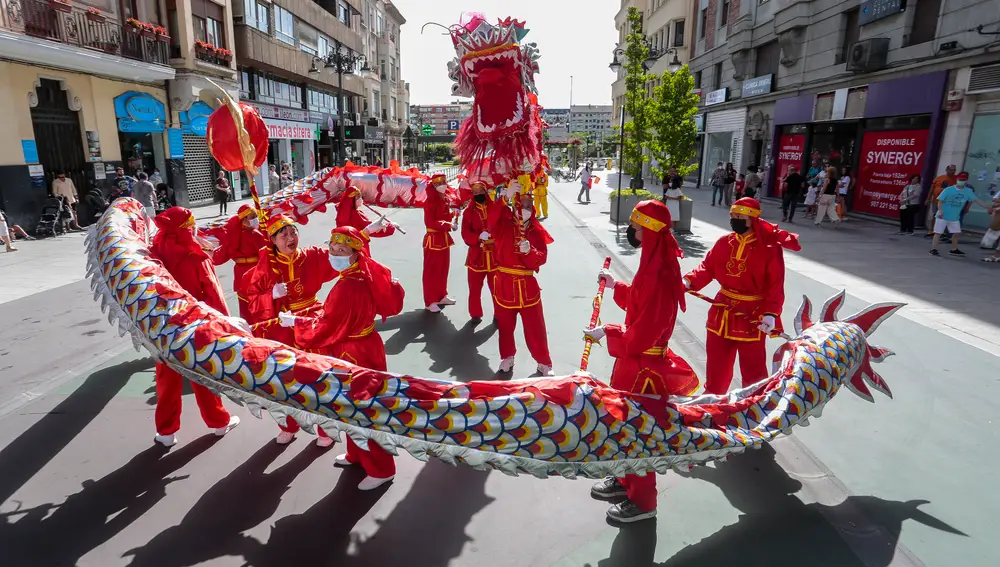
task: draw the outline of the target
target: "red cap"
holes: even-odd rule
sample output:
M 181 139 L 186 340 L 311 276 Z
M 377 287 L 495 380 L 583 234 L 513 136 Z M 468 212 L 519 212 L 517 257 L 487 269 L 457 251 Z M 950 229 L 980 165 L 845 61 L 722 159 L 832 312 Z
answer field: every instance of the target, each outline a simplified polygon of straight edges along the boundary
M 186 208 L 176 206 L 168 209 L 156 216 L 153 220 L 159 229 L 165 231 L 169 231 L 190 228 L 195 225 L 195 219 L 192 211 Z
M 238 213 L 238 217 L 241 219 L 247 219 L 252 218 L 255 214 L 255 208 L 248 204 L 244 204 L 239 208 Z
M 330 244 L 345 244 L 354 250 L 362 250 L 364 247 L 364 237 L 362 232 L 351 226 L 342 226 L 334 228 L 331 232 Z
M 657 232 L 670 227 L 672 220 L 668 207 L 662 202 L 657 200 L 647 200 L 639 203 L 633 211 L 630 220 L 637 223 L 644 228 Z
M 968 180 L 969 176 L 970 175 L 966 172 L 962 172 L 957 175 L 957 180 L 961 180 L 964 181 Z

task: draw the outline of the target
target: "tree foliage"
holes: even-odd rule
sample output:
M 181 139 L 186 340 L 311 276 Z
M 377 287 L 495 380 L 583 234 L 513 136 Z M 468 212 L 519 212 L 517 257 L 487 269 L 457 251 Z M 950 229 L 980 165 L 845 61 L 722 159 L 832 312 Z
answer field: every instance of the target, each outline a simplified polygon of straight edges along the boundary
M 630 32 L 626 38 L 625 59 L 625 109 L 627 120 L 625 127 L 626 134 L 623 154 L 625 170 L 633 179 L 640 179 L 642 175 L 642 164 L 649 158 L 643 154 L 643 149 L 649 142 L 650 101 L 647 95 L 647 83 L 649 79 L 644 64 L 650 52 L 642 32 L 642 17 L 637 7 L 630 7 L 628 14 Z
M 684 176 L 693 172 L 698 168 L 698 164 L 690 164 L 696 153 L 695 145 L 697 133 L 695 118 L 699 97 L 692 92 L 694 88 L 694 79 L 686 65 L 674 73 L 664 72 L 661 78 L 661 84 L 655 87 L 653 97 L 650 103 L 649 120 L 652 131 L 650 147 L 658 165 L 653 167 L 654 174 L 662 178 L 670 167 L 675 167 L 679 175 Z

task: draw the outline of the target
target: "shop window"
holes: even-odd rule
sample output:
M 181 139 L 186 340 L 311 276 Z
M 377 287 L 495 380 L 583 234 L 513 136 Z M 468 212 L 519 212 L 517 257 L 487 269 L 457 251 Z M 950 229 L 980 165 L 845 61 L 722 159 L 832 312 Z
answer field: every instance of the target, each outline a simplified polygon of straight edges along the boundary
M 835 63 L 838 64 L 845 63 L 848 55 L 853 44 L 858 41 L 860 32 L 859 17 L 859 11 L 856 7 L 855 9 L 844 12 L 842 16 L 844 27 L 842 38 L 842 43 L 840 52 L 836 58 Z
M 935 39 L 942 5 L 942 0 L 919 0 L 914 9 L 914 15 L 912 27 L 906 45 L 914 45 L 931 41 Z
M 295 45 L 294 30 L 294 18 L 292 13 L 279 6 L 274 5 L 275 15 L 275 34 L 278 40 L 291 45 Z
M 685 22 L 683 19 L 675 22 L 674 23 L 673 47 L 680 47 L 684 45 L 684 40 Z

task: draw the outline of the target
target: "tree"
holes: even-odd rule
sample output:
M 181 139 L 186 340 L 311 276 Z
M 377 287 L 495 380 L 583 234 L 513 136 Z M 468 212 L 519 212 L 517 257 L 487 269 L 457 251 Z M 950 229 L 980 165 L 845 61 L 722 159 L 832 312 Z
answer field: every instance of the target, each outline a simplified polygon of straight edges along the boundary
M 650 148 L 659 165 L 652 168 L 656 175 L 662 178 L 670 167 L 675 167 L 679 175 L 684 176 L 695 171 L 699 165 L 690 163 L 696 155 L 695 143 L 697 132 L 694 116 L 697 112 L 698 96 L 692 92 L 694 87 L 694 79 L 686 65 L 675 73 L 663 72 L 661 84 L 655 88 L 650 110 L 650 123 L 653 133 Z
M 626 38 L 625 60 L 625 112 L 628 120 L 625 125 L 624 170 L 630 175 L 634 182 L 641 182 L 643 164 L 648 158 L 643 151 L 649 141 L 649 100 L 647 90 L 648 75 L 644 66 L 646 60 L 649 55 L 649 49 L 642 31 L 642 17 L 637 7 L 630 7 L 628 14 L 630 32 Z

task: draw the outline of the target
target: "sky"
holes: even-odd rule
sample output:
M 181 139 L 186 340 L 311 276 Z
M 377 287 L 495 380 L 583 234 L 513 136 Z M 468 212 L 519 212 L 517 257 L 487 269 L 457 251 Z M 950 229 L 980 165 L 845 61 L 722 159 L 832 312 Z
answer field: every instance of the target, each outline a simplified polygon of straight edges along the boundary
M 616 76 L 609 68 L 617 37 L 613 19 L 621 3 L 617 0 L 392 0 L 407 21 L 401 28 L 402 77 L 410 84 L 410 104 L 442 104 L 451 102 L 451 83 L 447 75 L 447 63 L 455 57 L 455 51 L 446 31 L 436 26 L 428 26 L 421 35 L 421 27 L 429 21 L 448 26 L 458 22 L 463 11 L 483 12 L 491 23 L 509 16 L 525 22 L 530 32 L 523 41 L 537 43 L 541 56 L 539 63 L 540 71 L 535 77 L 540 105 L 547 108 L 568 108 L 570 101 L 570 77 L 573 77 L 573 104 L 611 104 L 611 85 Z

